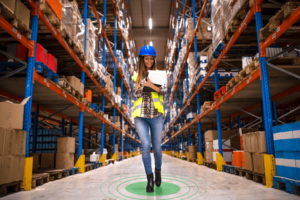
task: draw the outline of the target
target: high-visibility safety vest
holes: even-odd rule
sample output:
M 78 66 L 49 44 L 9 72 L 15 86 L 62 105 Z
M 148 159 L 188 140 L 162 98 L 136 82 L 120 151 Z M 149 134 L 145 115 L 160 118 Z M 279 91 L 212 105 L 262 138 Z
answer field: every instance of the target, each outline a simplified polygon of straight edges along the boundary
M 159 112 L 164 116 L 164 103 L 163 96 L 158 94 L 157 92 L 151 92 L 153 103 L 153 104 L 155 108 Z M 142 107 L 143 98 L 142 97 L 135 101 L 133 108 L 133 118 L 142 116 L 141 115 Z M 135 81 L 137 80 L 138 74 L 134 74 L 136 75 L 132 76 L 132 80 Z

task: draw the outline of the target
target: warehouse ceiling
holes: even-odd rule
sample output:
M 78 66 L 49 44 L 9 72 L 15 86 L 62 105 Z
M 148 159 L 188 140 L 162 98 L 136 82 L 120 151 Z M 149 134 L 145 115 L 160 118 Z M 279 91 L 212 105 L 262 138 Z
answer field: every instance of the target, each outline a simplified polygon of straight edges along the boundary
M 133 37 L 135 41 L 138 55 L 140 48 L 145 45 L 149 45 L 152 40 L 153 46 L 156 50 L 157 56 L 158 68 L 164 68 L 164 59 L 166 50 L 166 46 L 169 32 L 169 23 L 171 4 L 172 0 L 129 0 L 129 4 L 131 17 L 132 19 Z M 151 2 L 151 7 L 152 21 L 153 27 L 150 34 L 149 24 L 150 12 L 149 1 Z

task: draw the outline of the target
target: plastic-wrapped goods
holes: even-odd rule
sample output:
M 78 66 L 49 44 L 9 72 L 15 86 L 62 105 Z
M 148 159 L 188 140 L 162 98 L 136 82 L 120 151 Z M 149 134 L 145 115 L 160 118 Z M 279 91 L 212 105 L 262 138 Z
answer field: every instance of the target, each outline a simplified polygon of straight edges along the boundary
M 67 33 L 70 37 L 72 36 L 72 32 L 73 18 L 73 8 L 71 4 L 68 0 L 63 0 L 62 3 L 62 24 L 64 27 Z
M 242 59 L 242 68 L 244 68 L 251 63 L 253 59 L 252 58 L 251 56 L 243 56 Z
M 223 41 L 226 32 L 230 24 L 236 15 L 240 10 L 248 1 L 246 0 L 236 0 L 234 4 L 230 4 L 230 0 L 212 0 L 211 6 L 212 10 L 212 18 L 213 38 L 213 50 L 215 50 L 219 44 L 219 43 Z

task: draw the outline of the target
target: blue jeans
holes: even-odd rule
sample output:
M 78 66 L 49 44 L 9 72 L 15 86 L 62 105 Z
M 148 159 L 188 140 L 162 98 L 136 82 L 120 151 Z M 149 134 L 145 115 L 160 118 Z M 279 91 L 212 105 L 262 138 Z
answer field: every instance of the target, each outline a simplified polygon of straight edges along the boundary
M 155 118 L 144 118 L 136 117 L 135 120 L 135 125 L 139 135 L 141 143 L 142 157 L 146 173 L 148 175 L 152 173 L 150 150 L 151 147 L 150 142 L 149 129 L 150 127 L 151 135 L 152 145 L 154 153 L 155 164 L 155 168 L 158 170 L 162 169 L 161 168 L 162 162 L 162 150 L 161 145 L 162 137 L 163 117 L 159 116 Z

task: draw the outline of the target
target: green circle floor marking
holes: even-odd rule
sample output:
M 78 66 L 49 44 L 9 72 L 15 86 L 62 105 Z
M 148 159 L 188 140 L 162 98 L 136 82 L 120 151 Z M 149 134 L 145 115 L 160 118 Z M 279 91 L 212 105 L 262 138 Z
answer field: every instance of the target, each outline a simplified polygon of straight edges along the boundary
M 144 182 L 138 182 L 127 185 L 125 189 L 129 192 L 133 194 L 145 196 L 162 196 L 175 194 L 180 191 L 181 188 L 177 185 L 170 183 L 166 182 L 162 182 L 160 187 L 154 187 L 154 192 L 152 193 L 148 193 L 145 191 L 146 185 L 147 187 L 147 183 L 146 181 Z
M 147 180 L 144 173 L 134 173 L 130 174 L 125 174 L 117 176 L 112 177 L 101 184 L 100 189 L 101 193 L 109 198 L 121 200 L 132 200 L 134 199 L 139 200 L 153 198 L 157 200 L 174 200 L 178 199 L 187 200 L 195 200 L 197 199 L 206 193 L 207 189 L 206 185 L 200 180 L 194 177 L 183 175 L 174 174 L 168 173 L 162 173 L 163 181 L 161 187 L 155 187 L 153 193 L 147 193 L 146 190 Z

